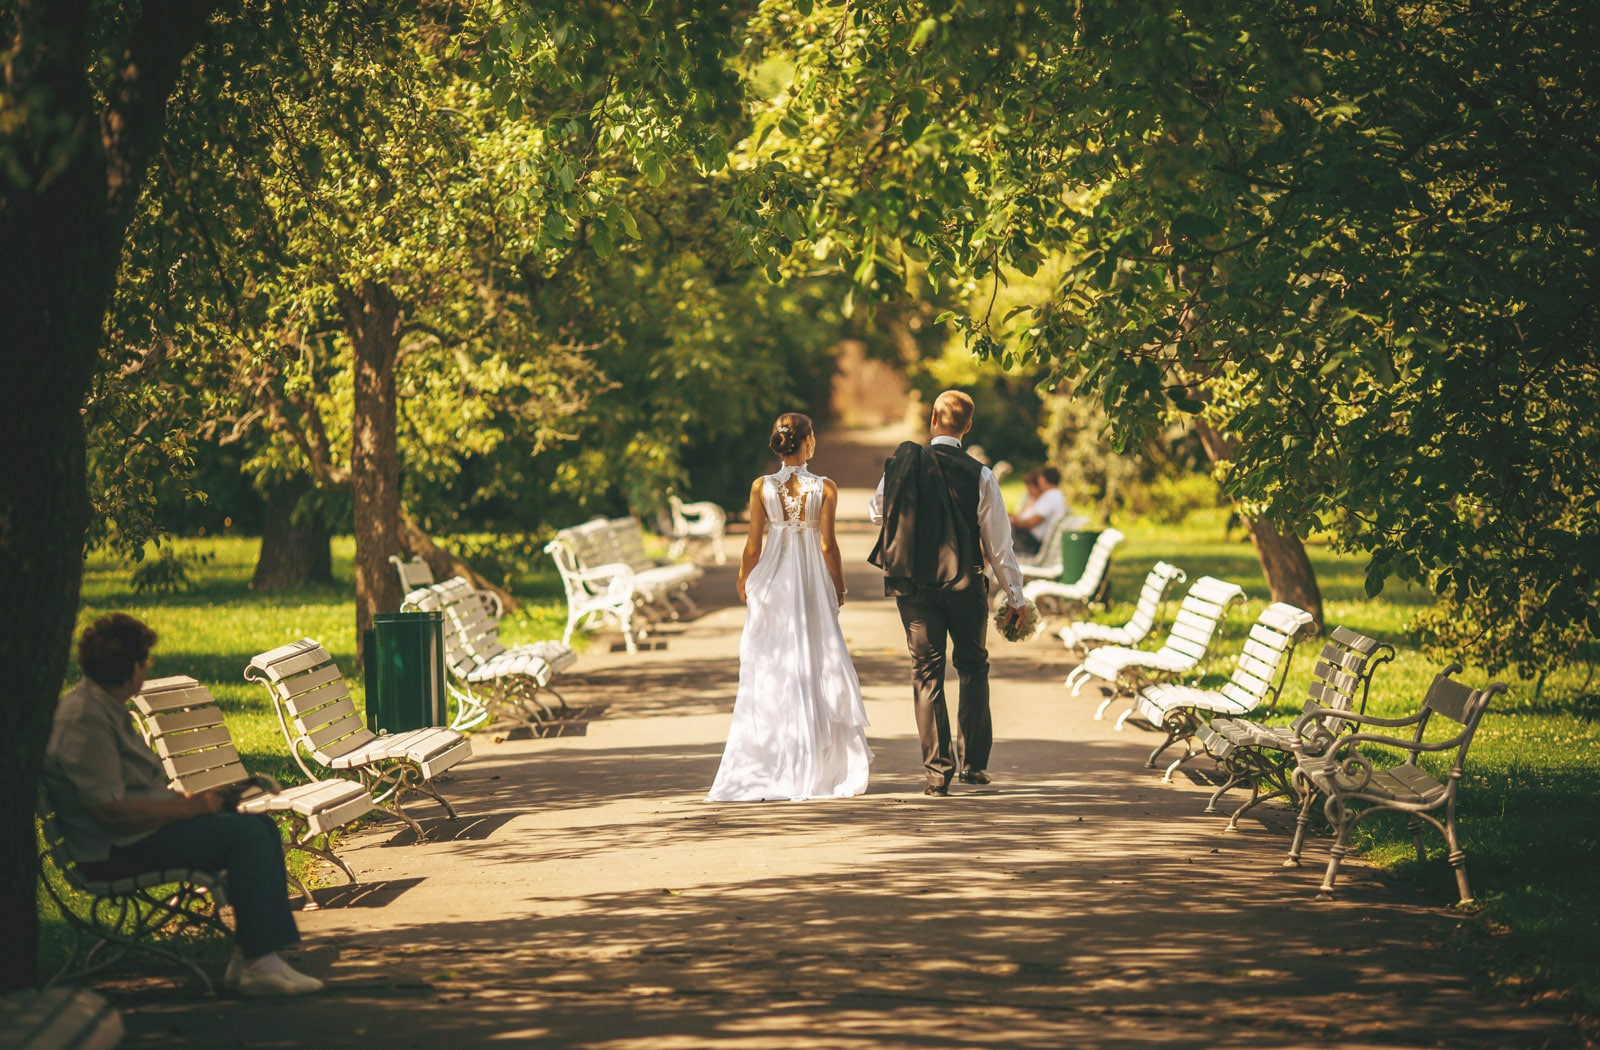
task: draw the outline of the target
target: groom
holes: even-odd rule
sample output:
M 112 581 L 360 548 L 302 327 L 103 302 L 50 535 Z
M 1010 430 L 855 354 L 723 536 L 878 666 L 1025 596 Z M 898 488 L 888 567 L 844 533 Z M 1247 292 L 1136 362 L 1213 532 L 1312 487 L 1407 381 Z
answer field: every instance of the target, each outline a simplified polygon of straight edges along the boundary
M 969 784 L 989 784 L 986 768 L 992 744 L 987 651 L 984 644 L 988 619 L 988 582 L 982 570 L 985 559 L 1010 598 L 1014 622 L 1021 617 L 1023 579 L 1014 554 L 1009 520 L 997 480 L 989 469 L 963 451 L 961 441 L 971 427 L 975 403 L 964 392 L 944 391 L 935 400 L 930 421 L 931 439 L 928 447 L 905 441 L 890 458 L 869 509 L 872 522 L 881 526 L 880 538 L 869 560 L 884 571 L 886 594 L 896 597 L 912 660 L 915 714 L 927 780 L 926 795 L 946 796 L 952 775 Z M 956 747 L 953 753 L 944 684 L 947 647 L 951 649 L 960 684 Z

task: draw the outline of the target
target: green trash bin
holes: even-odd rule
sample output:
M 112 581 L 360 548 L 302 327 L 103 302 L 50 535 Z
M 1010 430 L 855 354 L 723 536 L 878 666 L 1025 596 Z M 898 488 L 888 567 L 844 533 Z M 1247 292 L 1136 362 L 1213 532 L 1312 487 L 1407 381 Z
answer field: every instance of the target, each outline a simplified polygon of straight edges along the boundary
M 378 613 L 364 640 L 367 726 L 375 732 L 399 732 L 447 724 L 442 612 Z
M 1101 533 L 1097 531 L 1067 531 L 1061 535 L 1062 553 L 1062 571 L 1058 581 L 1065 583 L 1075 583 L 1082 577 L 1094 545 Z

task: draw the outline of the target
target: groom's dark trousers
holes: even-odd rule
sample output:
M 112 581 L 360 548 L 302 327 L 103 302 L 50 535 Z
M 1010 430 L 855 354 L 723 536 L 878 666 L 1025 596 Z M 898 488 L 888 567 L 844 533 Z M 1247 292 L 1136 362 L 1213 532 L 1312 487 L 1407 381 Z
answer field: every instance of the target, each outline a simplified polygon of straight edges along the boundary
M 959 591 L 914 585 L 911 593 L 896 597 L 913 665 L 914 711 L 928 783 L 946 786 L 958 770 L 986 770 L 993 739 L 988 676 L 989 666 L 985 640 L 988 621 L 987 580 L 979 574 L 973 584 Z M 951 654 L 960 682 L 956 748 L 953 752 L 945 692 L 946 650 Z

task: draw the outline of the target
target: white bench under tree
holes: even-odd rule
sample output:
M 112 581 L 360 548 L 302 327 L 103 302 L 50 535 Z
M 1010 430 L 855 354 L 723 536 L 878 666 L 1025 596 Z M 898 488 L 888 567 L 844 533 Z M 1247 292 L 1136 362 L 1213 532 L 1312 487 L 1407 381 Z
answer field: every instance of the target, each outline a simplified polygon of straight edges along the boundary
M 1059 605 L 1063 612 L 1083 611 L 1104 593 L 1113 551 L 1125 538 L 1123 532 L 1109 527 L 1096 538 L 1081 574 L 1076 581 L 1065 583 L 1055 578 L 1032 579 L 1024 585 L 1024 597 L 1041 605 L 1041 609 L 1048 605 Z M 1059 538 L 1056 542 L 1055 576 L 1063 570 L 1061 546 Z
M 668 499 L 671 527 L 671 544 L 668 557 L 675 559 L 689 555 L 698 548 L 706 548 L 716 565 L 724 565 L 727 560 L 723 542 L 727 515 L 720 505 L 710 501 L 685 502 L 674 493 L 668 492 Z
M 562 642 L 570 644 L 573 633 L 580 628 L 595 629 L 608 622 L 618 625 L 628 651 L 633 654 L 654 621 L 679 618 L 681 608 L 692 612 L 695 607 L 687 589 L 704 574 L 698 566 L 682 563 L 660 565 L 649 558 L 644 549 L 640 524 L 632 518 L 607 519 L 599 518 L 559 531 L 545 549 L 552 558 L 563 581 L 569 615 Z
M 1073 620 L 1057 632 L 1067 649 L 1082 654 L 1093 648 L 1106 645 L 1137 646 L 1148 636 L 1153 627 L 1171 586 L 1186 580 L 1185 572 L 1163 561 L 1158 561 L 1147 575 L 1142 585 L 1131 618 L 1121 625 L 1109 625 L 1091 621 Z
M 1206 575 L 1193 584 L 1183 599 L 1166 640 L 1159 649 L 1152 651 L 1120 646 L 1108 646 L 1091 650 L 1080 664 L 1069 673 L 1065 685 L 1075 697 L 1090 680 L 1098 679 L 1110 688 L 1095 711 L 1095 719 L 1102 718 L 1109 705 L 1120 696 L 1130 696 L 1145 686 L 1185 675 L 1199 668 L 1208 655 L 1222 619 L 1230 607 L 1244 600 L 1244 591 L 1236 584 Z
M 1276 708 L 1298 639 L 1307 631 L 1316 629 L 1311 613 L 1284 602 L 1267 605 L 1248 632 L 1229 680 L 1217 690 L 1170 682 L 1148 685 L 1138 691 L 1133 706 L 1115 724 L 1120 731 L 1129 719 L 1141 722 L 1166 733 L 1166 739 L 1151 752 L 1146 765 L 1153 768 L 1162 754 L 1176 743 L 1184 743 L 1185 753 L 1169 764 L 1162 779 L 1169 783 L 1174 770 L 1205 749 L 1195 747 L 1195 735 L 1208 718 L 1214 715 L 1244 716 L 1264 707 L 1269 712 Z
M 453 821 L 456 811 L 435 787 L 435 777 L 472 755 L 470 742 L 458 731 L 447 727 L 432 727 L 381 735 L 371 732 L 357 712 L 339 668 L 321 644 L 308 637 L 255 656 L 245 671 L 245 680 L 260 681 L 268 691 L 291 754 L 310 780 L 323 779 L 319 770 L 356 777 L 383 810 L 412 828 L 420 842 L 426 838 L 423 827 L 402 808 L 407 796 L 421 794 L 437 802 Z
M 457 705 L 451 727 L 465 730 L 492 718 L 507 719 L 532 726 L 554 722 L 557 716 L 540 696 L 546 692 L 556 698 L 561 715 L 569 713 L 565 700 L 553 684 L 558 675 L 576 662 L 576 654 L 568 644 L 551 640 L 508 647 L 499 639 L 498 625 L 490 618 L 475 588 L 465 579 L 458 577 L 407 593 L 401 608 L 440 612 L 443 616 L 445 660 L 452 680 L 448 688 Z

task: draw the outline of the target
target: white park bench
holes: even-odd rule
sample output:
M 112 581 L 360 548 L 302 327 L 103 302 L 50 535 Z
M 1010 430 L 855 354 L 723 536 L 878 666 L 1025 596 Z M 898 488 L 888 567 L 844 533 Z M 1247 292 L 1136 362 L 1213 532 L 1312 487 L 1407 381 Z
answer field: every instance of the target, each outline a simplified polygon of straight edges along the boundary
M 1450 677 L 1461 669 L 1455 663 L 1434 678 L 1419 711 L 1405 718 L 1389 719 L 1352 711 L 1323 708 L 1306 712 L 1294 723 L 1297 757 L 1296 780 L 1303 792 L 1301 810 L 1285 866 L 1298 867 L 1312 803 L 1319 796 L 1324 799 L 1324 812 L 1335 834 L 1320 893 L 1332 895 L 1349 834 L 1362 819 L 1376 812 L 1389 811 L 1406 814 L 1419 864 L 1427 860 L 1421 836 L 1423 821 L 1435 827 L 1446 840 L 1448 864 L 1454 869 L 1461 905 L 1473 903 L 1456 821 L 1457 796 L 1470 743 L 1490 701 L 1507 687 L 1498 681 L 1476 691 Z M 1316 752 L 1302 742 L 1316 735 L 1310 732 L 1313 722 L 1326 727 L 1353 724 L 1354 732 L 1334 737 L 1331 746 Z M 1444 755 L 1454 753 L 1443 781 L 1420 768 L 1416 762 L 1423 753 Z M 1454 725 L 1458 731 L 1444 740 L 1427 741 L 1426 732 L 1435 715 Z M 1405 755 L 1401 763 L 1382 769 L 1374 749 Z M 1370 731 L 1377 729 L 1409 729 L 1409 738 Z
M 1065 684 L 1075 697 L 1091 679 L 1099 679 L 1111 688 L 1095 711 L 1095 719 L 1102 718 L 1106 709 L 1118 696 L 1129 695 L 1146 685 L 1174 678 L 1195 670 L 1206 657 L 1221 620 L 1231 605 L 1244 601 L 1244 593 L 1238 585 L 1206 575 L 1193 584 L 1183 599 L 1168 636 L 1161 648 L 1151 651 L 1119 646 L 1106 646 L 1090 651 L 1079 666 L 1069 673 Z
M 260 681 L 268 690 L 291 754 L 310 780 L 323 779 L 310 763 L 337 774 L 353 774 L 372 796 L 378 806 L 413 829 L 420 843 L 426 832 L 401 806 L 406 796 L 418 793 L 432 798 L 455 820 L 455 810 L 434 787 L 435 777 L 472 755 L 470 742 L 456 729 L 433 727 L 382 735 L 371 732 L 357 712 L 339 669 L 323 646 L 308 637 L 255 656 L 246 669 L 245 680 Z
M 396 567 L 403 595 L 433 585 L 435 581 L 432 569 L 420 555 L 407 559 L 392 554 L 389 559 Z M 473 593 L 482 601 L 492 619 L 497 622 L 504 617 L 504 607 L 501 598 L 494 591 L 474 588 Z
M 1207 718 L 1216 715 L 1243 716 L 1263 707 L 1268 711 L 1275 709 L 1299 636 L 1316 625 L 1311 613 L 1286 603 L 1273 603 L 1266 607 L 1249 630 L 1228 682 L 1216 690 L 1169 682 L 1145 686 L 1136 693 L 1134 705 L 1116 723 L 1120 731 L 1128 720 L 1137 720 L 1166 733 L 1166 738 L 1149 756 L 1146 767 L 1154 767 L 1162 753 L 1176 743 L 1183 742 L 1186 753 L 1169 764 L 1162 779 L 1169 783 L 1173 772 L 1190 758 L 1205 751 L 1195 747 L 1195 735 Z
M 727 515 L 720 505 L 710 501 L 683 502 L 675 493 L 668 493 L 671 528 L 671 544 L 668 557 L 675 559 L 690 555 L 695 548 L 706 547 L 716 565 L 724 565 L 727 559 L 723 543 Z
M 1064 611 L 1085 609 L 1103 593 L 1111 560 L 1112 553 L 1125 537 L 1118 529 L 1108 528 L 1097 536 L 1079 579 L 1067 584 L 1053 578 L 1031 580 L 1024 585 L 1024 597 L 1041 604 L 1053 603 L 1060 604 Z M 1055 542 L 1057 576 L 1062 570 L 1062 554 L 1059 535 Z
M 607 621 L 617 623 L 629 653 L 637 652 L 637 643 L 655 620 L 679 618 L 674 601 L 694 610 L 687 588 L 704 574 L 698 566 L 683 563 L 658 565 L 645 554 L 640 526 L 634 518 L 598 519 L 560 530 L 544 550 L 550 554 L 562 578 L 568 609 L 568 619 L 562 642 L 569 645 L 574 631 L 581 627 L 592 629 Z
M 1237 830 L 1240 816 L 1265 801 L 1294 794 L 1292 776 L 1295 764 L 1295 743 L 1300 739 L 1290 725 L 1271 725 L 1232 715 L 1218 715 L 1198 730 L 1197 739 L 1227 777 L 1210 797 L 1205 812 L 1215 813 L 1221 797 L 1236 786 L 1249 785 L 1252 796 L 1230 815 L 1227 830 Z M 1394 659 L 1395 647 L 1339 625 L 1326 640 L 1316 662 L 1303 711 L 1322 709 L 1365 711 L 1371 679 L 1378 667 Z M 1308 751 L 1323 752 L 1344 725 L 1314 721 L 1302 727 L 1314 736 L 1302 742 Z
M 50 982 L 80 978 L 114 965 L 130 951 L 144 952 L 189 970 L 209 996 L 215 993 L 212 982 L 198 963 L 183 952 L 195 939 L 176 935 L 181 932 L 198 931 L 232 937 L 219 913 L 227 904 L 222 877 L 205 871 L 181 868 L 165 869 L 109 880 L 92 879 L 83 873 L 68 850 L 48 794 L 40 792 L 37 811 L 43 844 L 40 882 L 73 933 L 68 956 Z M 57 877 L 78 894 L 64 894 L 57 884 Z
M 290 836 L 284 851 L 296 850 L 317 856 L 342 870 L 351 883 L 357 882 L 354 872 L 331 848 L 331 834 L 373 809 L 376 803 L 361 784 L 337 777 L 284 788 L 267 778 L 253 777 L 243 765 L 217 703 L 209 691 L 192 677 L 180 675 L 149 680 L 131 700 L 142 730 L 151 747 L 161 759 L 172 788 L 188 795 L 218 788 L 230 788 L 237 792 L 237 812 L 266 814 L 288 825 Z M 306 908 L 316 908 L 313 896 L 291 870 L 288 877 L 302 895 Z
M 551 639 L 509 648 L 499 640 L 498 625 L 490 618 L 478 591 L 467 580 L 458 577 L 412 591 L 403 600 L 402 610 L 438 611 L 443 614 L 445 660 L 452 679 L 448 689 L 457 706 L 450 726 L 464 731 L 495 716 L 530 725 L 554 721 L 555 715 L 539 695 L 546 690 L 557 699 L 561 712 L 567 713 L 566 702 L 552 684 L 557 676 L 576 661 L 576 655 L 569 645 Z
M 1186 581 L 1186 573 L 1164 561 L 1158 561 L 1145 577 L 1131 618 L 1122 625 L 1108 625 L 1090 621 L 1072 621 L 1057 633 L 1069 651 L 1084 653 L 1092 648 L 1105 645 L 1136 646 L 1146 638 L 1153 627 L 1161 606 L 1172 584 Z

